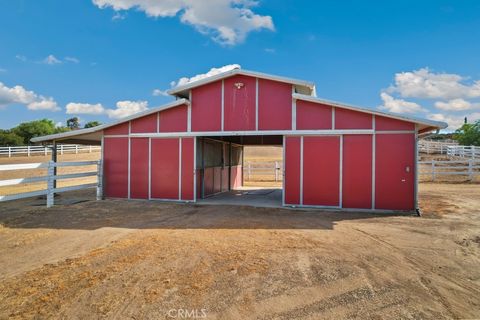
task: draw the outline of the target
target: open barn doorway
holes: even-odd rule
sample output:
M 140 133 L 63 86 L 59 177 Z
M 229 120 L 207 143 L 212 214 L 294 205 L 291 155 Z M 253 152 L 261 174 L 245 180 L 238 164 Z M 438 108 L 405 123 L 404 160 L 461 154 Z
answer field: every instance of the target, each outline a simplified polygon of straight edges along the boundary
M 283 136 L 224 136 L 220 137 L 197 137 L 196 156 L 196 179 L 197 199 L 199 203 L 210 204 L 245 205 L 264 207 L 281 207 L 283 190 Z

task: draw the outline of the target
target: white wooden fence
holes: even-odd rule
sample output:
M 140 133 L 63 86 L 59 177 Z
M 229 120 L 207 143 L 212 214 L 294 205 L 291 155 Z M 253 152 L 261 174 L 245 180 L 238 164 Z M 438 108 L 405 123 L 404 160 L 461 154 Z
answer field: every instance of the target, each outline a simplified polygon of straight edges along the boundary
M 283 177 L 282 172 L 282 162 L 278 161 L 272 162 L 246 162 L 244 168 L 244 179 L 247 181 L 259 180 L 268 181 L 276 181 L 274 182 L 282 181 Z
M 447 155 L 451 157 L 471 158 L 472 159 L 480 159 L 480 147 L 474 146 L 470 146 L 458 145 L 456 146 L 448 146 L 447 151 Z
M 442 176 L 448 177 L 449 176 L 464 176 L 467 180 L 473 181 L 480 176 L 480 160 L 468 159 L 470 160 L 451 160 L 439 161 L 435 160 L 427 161 L 419 161 L 419 176 L 435 181 Z
M 47 168 L 47 176 L 32 177 L 4 180 L 0 180 L 0 187 L 16 185 L 26 183 L 47 182 L 47 189 L 35 191 L 13 194 L 0 196 L 0 202 L 38 196 L 47 195 L 47 207 L 50 207 L 54 205 L 54 194 L 69 191 L 79 190 L 97 187 L 97 200 L 101 199 L 103 194 L 102 173 L 102 165 L 101 161 L 64 162 L 51 162 L 39 163 L 14 164 L 0 165 L 0 171 L 20 170 L 31 169 Z M 54 188 L 54 181 L 84 177 L 89 177 L 92 176 L 97 176 L 97 183 L 92 183 L 58 188 Z M 89 172 L 76 173 L 57 175 L 54 174 L 54 168 L 72 166 L 86 166 L 88 165 L 97 165 L 97 170 Z
M 459 142 L 451 141 L 437 141 L 420 139 L 418 142 L 418 148 L 419 152 L 423 153 L 432 154 L 447 154 L 448 148 L 448 147 L 453 146 L 457 146 Z
M 8 157 L 17 156 L 27 156 L 29 157 L 35 155 L 46 155 L 51 154 L 52 150 L 52 146 L 17 146 L 13 147 L 0 147 L 0 156 Z M 66 153 L 89 153 L 98 151 L 102 150 L 100 146 L 84 145 L 73 145 L 63 144 L 61 145 L 57 145 L 57 152 L 62 155 Z

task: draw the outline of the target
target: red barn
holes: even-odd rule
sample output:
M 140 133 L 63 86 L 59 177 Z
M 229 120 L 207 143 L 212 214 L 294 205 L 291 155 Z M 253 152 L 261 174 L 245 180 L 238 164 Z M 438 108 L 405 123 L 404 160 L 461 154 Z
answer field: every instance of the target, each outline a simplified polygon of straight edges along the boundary
M 337 208 L 360 210 L 411 211 L 417 209 L 417 140 L 420 135 L 446 127 L 445 123 L 377 111 L 324 100 L 317 98 L 314 83 L 237 69 L 171 89 L 169 93 L 178 99 L 173 102 L 123 119 L 112 124 L 32 139 L 33 142 L 101 143 L 104 175 L 104 196 L 114 198 L 184 201 L 190 202 L 242 186 L 242 171 L 243 145 L 276 145 L 284 147 L 284 183 L 282 201 L 283 206 Z

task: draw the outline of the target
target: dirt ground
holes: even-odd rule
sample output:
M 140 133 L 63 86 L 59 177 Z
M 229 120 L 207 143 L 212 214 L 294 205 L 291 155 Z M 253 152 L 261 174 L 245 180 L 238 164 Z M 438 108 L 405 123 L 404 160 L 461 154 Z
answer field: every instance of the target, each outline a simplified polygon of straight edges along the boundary
M 480 185 L 458 184 L 420 184 L 422 216 L 388 215 L 260 208 L 173 204 L 154 202 L 114 200 L 93 201 L 93 192 L 65 193 L 58 199 L 61 204 L 46 210 L 43 200 L 29 199 L 4 203 L 0 207 L 0 319 L 49 318 L 165 319 L 176 318 L 238 319 L 277 319 L 404 318 L 409 319 L 480 318 Z M 71 203 L 83 199 L 91 201 Z

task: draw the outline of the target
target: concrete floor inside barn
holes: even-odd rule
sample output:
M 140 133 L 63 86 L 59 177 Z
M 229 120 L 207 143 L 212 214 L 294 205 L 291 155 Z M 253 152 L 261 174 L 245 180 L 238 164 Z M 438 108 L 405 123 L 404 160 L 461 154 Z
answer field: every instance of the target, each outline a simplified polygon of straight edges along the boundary
M 257 207 L 276 208 L 282 208 L 282 188 L 278 187 L 248 187 L 244 186 L 236 190 L 233 190 L 217 194 L 204 199 L 197 200 L 197 204 L 218 205 L 236 205 Z

